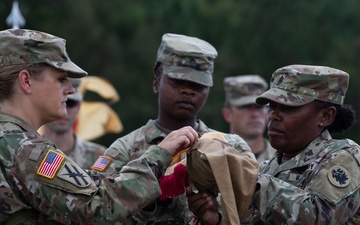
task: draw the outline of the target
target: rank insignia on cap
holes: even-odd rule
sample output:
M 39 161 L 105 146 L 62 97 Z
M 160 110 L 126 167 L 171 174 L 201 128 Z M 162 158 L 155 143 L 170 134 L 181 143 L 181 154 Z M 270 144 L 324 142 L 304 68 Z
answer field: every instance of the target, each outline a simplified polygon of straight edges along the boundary
M 284 79 L 285 79 L 284 76 L 281 76 L 277 81 L 275 85 L 277 86 L 281 85 Z
M 335 186 L 338 187 L 345 187 L 349 185 L 351 181 L 351 177 L 349 172 L 344 168 L 340 166 L 335 166 L 331 168 L 328 173 L 328 177 L 329 181 Z
M 44 177 L 51 179 L 53 179 L 61 164 L 64 159 L 64 155 L 61 154 L 52 150 L 49 150 L 46 155 L 37 171 L 37 174 Z
M 99 156 L 99 157 L 91 168 L 91 169 L 99 171 L 104 171 L 110 163 L 111 162 L 111 158 L 107 156 Z

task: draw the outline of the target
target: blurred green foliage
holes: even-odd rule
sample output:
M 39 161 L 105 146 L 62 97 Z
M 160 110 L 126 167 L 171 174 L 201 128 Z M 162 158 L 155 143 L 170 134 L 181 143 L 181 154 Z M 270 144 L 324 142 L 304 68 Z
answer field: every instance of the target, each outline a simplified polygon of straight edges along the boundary
M 360 64 L 358 44 L 360 25 L 359 13 L 360 1 L 356 0 L 339 1 L 329 0 L 303 1 L 269 0 L 224 0 L 220 1 L 210 0 L 159 0 L 155 1 L 145 0 L 108 0 L 104 1 L 94 0 L 18 0 L 21 11 L 26 20 L 25 28 L 44 31 L 65 38 L 67 42 L 67 50 L 72 60 L 93 75 L 101 76 L 109 80 L 117 89 L 121 97 L 120 102 L 112 106 L 121 118 L 125 129 L 121 134 L 110 134 L 96 141 L 106 145 L 110 144 L 118 137 L 126 134 L 144 124 L 148 119 L 157 117 L 157 98 L 152 92 L 152 69 L 162 34 L 170 32 L 199 37 L 211 43 L 217 49 L 219 54 L 215 64 L 214 84 L 207 102 L 199 116 L 203 120 L 212 128 L 226 132 L 229 128 L 222 118 L 221 111 L 224 96 L 222 84 L 224 77 L 245 74 L 260 74 L 269 82 L 273 71 L 280 67 L 290 64 L 310 64 L 325 65 L 341 69 L 351 74 L 351 82 L 345 102 L 359 108 L 359 72 Z M 12 0 L 2 0 L 0 4 L 0 26 L 1 30 L 9 28 L 5 21 L 11 9 Z M 356 141 L 360 141 L 359 123 L 339 137 L 348 137 Z

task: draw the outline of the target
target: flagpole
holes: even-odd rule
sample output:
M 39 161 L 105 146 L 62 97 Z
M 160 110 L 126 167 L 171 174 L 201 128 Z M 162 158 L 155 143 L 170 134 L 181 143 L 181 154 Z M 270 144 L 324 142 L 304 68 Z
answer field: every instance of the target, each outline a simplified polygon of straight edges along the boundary
M 24 26 L 26 21 L 25 22 L 25 18 L 22 15 L 20 10 L 19 5 L 17 1 L 14 1 L 12 5 L 12 7 L 11 11 L 9 15 L 6 19 L 6 22 L 8 26 L 15 29 L 19 29 L 19 28 Z

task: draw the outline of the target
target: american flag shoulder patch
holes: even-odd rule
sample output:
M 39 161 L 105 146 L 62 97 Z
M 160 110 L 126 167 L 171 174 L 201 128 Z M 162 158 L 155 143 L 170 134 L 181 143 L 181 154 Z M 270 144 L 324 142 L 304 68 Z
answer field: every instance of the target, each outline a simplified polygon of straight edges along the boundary
M 53 150 L 49 150 L 41 163 L 37 171 L 37 174 L 44 177 L 51 179 L 53 179 L 61 165 L 61 164 L 65 157 L 61 154 Z
M 107 168 L 111 161 L 111 158 L 107 156 L 99 156 L 99 157 L 91 168 L 91 169 L 99 171 L 103 171 Z

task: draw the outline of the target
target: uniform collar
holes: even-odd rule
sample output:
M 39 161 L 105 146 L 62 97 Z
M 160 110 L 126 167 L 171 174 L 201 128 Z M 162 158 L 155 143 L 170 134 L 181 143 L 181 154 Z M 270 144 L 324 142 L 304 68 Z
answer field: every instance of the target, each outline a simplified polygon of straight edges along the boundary
M 294 168 L 305 166 L 306 166 L 313 162 L 316 157 L 320 154 L 322 154 L 324 147 L 328 141 L 330 141 L 332 138 L 328 130 L 326 130 L 322 133 L 316 138 L 299 154 L 293 158 L 281 164 L 280 164 L 282 156 L 282 154 L 277 151 L 273 157 L 277 159 L 271 159 L 274 160 L 278 159 L 277 160 L 279 164 L 279 167 L 277 172 L 284 170 L 288 170 Z
M 0 121 L 3 122 L 8 122 L 16 124 L 22 128 L 23 130 L 33 132 L 37 134 L 39 133 L 31 127 L 27 122 L 19 117 L 9 114 L 2 112 L 0 112 Z

